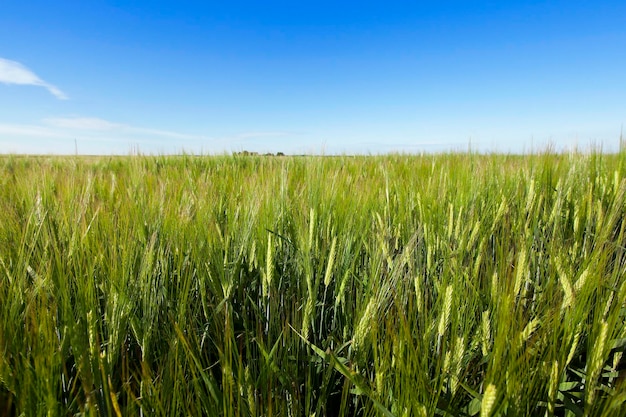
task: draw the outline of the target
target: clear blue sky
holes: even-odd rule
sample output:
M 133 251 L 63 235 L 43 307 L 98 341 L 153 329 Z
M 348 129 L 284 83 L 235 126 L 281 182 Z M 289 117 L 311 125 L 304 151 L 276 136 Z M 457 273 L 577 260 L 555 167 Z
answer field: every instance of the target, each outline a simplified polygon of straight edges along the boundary
M 308 153 L 363 153 L 465 150 L 520 152 L 552 145 L 558 149 L 602 144 L 604 150 L 615 150 L 626 118 L 626 1 L 413 2 L 249 1 L 79 1 L 3 0 L 0 13 L 0 153 L 74 153 L 99 154 L 126 154 L 137 148 L 143 153 L 217 153 L 246 150 L 262 152 Z

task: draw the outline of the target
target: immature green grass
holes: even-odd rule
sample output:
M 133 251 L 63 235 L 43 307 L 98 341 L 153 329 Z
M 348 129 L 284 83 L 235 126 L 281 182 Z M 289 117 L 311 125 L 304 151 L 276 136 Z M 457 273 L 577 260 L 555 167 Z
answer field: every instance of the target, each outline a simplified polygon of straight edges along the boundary
M 526 156 L 455 154 L 431 156 L 332 157 L 188 156 L 72 158 L 4 156 L 0 160 L 0 415 L 53 415 L 394 416 L 607 416 L 626 415 L 626 155 L 579 154 L 563 155 L 547 154 Z

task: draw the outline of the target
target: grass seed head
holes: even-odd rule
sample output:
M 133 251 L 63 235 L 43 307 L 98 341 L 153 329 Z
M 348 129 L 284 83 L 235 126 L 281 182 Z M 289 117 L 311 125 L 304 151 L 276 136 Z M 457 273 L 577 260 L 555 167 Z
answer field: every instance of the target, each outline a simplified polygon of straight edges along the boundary
M 494 384 L 489 383 L 485 389 L 481 403 L 480 417 L 490 417 L 493 411 L 497 397 L 497 390 Z
M 527 273 L 526 267 L 527 259 L 527 255 L 526 248 L 523 246 L 519 255 L 518 260 L 516 267 L 516 271 L 514 285 L 514 289 L 513 291 L 514 297 L 517 297 L 519 294 Z
M 331 281 L 332 275 L 333 266 L 335 258 L 336 247 L 337 241 L 337 236 L 333 237 L 333 238 L 328 259 L 328 261 L 324 279 L 324 283 L 325 287 L 328 287 Z
M 482 333 L 481 342 L 481 347 L 483 356 L 487 356 L 491 347 L 491 327 L 489 315 L 489 311 L 487 310 L 482 313 L 482 328 L 481 335 Z
M 496 271 L 493 272 L 491 283 L 491 290 L 490 292 L 491 296 L 491 300 L 494 304 L 498 301 L 499 295 L 499 282 L 498 275 Z
M 354 334 L 354 341 L 353 345 L 356 351 L 364 345 L 364 342 L 369 334 L 370 329 L 372 321 L 376 314 L 377 306 L 376 297 L 371 297 L 368 303 L 364 312 L 359 321 Z
M 414 287 L 416 298 L 416 306 L 418 314 L 422 314 L 423 308 L 423 302 L 422 287 L 421 282 L 422 284 L 422 279 L 421 275 L 417 274 L 414 278 Z
M 309 334 L 310 333 L 311 319 L 313 315 L 314 305 L 314 301 L 310 296 L 305 305 L 302 323 L 302 334 L 305 340 L 308 340 Z
M 573 358 L 576 352 L 580 338 L 581 332 L 580 325 L 579 325 L 573 338 L 569 353 L 568 354 L 565 364 L 565 366 L 569 365 Z
M 556 261 L 556 266 L 560 282 L 563 289 L 564 295 L 562 303 L 561 309 L 564 310 L 572 304 L 574 298 L 574 294 L 570 280 L 562 265 L 560 260 L 557 256 Z
M 559 365 L 558 361 L 554 361 L 551 368 L 549 385 L 548 390 L 548 410 L 550 414 L 554 414 L 554 404 L 558 387 L 559 381 Z
M 587 279 L 589 275 L 589 267 L 584 270 L 576 281 L 574 285 L 574 289 L 575 293 L 576 293 L 580 292 L 586 282 Z
M 452 305 L 453 286 L 449 284 L 446 288 L 442 310 L 442 314 L 440 320 L 438 328 L 438 337 L 442 338 L 448 326 Z
M 605 350 L 608 332 L 608 325 L 606 321 L 602 321 L 600 325 L 600 329 L 591 350 L 591 355 L 588 363 L 587 374 L 588 382 L 587 380 L 585 402 L 589 407 L 593 404 L 595 398 L 596 382 L 605 360 Z
M 273 279 L 274 266 L 273 265 L 273 252 L 272 237 L 271 233 L 268 233 L 268 238 L 266 260 L 266 265 L 265 278 L 263 281 L 262 289 L 264 297 L 268 298 L 270 295 L 270 290 Z
M 450 202 L 449 207 L 448 230 L 447 232 L 448 236 L 448 239 L 451 239 L 452 237 L 454 222 L 454 215 L 453 206 Z
M 540 323 L 540 321 L 538 318 L 534 318 L 528 323 L 520 334 L 519 341 L 520 345 L 521 345 L 527 341 L 530 337 L 536 330 Z
M 310 208 L 309 223 L 309 229 L 308 244 L 308 248 L 310 252 L 313 252 L 313 247 L 315 228 L 315 212 L 314 208 Z

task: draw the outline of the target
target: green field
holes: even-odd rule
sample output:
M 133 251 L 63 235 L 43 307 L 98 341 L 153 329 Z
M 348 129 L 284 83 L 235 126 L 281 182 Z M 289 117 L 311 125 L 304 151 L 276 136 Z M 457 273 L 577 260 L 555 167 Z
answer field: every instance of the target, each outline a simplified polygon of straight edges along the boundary
M 0 157 L 0 415 L 29 416 L 188 416 L 617 416 L 626 414 L 626 156 L 618 153 L 511 155 L 446 154 L 425 156 L 315 157 L 270 157 L 258 156 Z

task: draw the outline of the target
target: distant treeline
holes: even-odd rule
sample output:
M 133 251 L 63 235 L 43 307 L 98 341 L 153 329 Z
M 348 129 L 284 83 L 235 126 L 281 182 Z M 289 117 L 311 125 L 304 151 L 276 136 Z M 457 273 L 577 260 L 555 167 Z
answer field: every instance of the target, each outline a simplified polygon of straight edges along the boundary
M 257 152 L 248 151 L 244 150 L 244 151 L 232 153 L 235 155 L 244 156 L 260 156 L 258 155 L 267 156 L 284 156 L 286 155 L 282 152 L 277 152 L 276 154 L 270 153 L 260 154 Z

